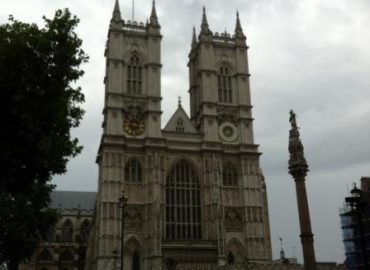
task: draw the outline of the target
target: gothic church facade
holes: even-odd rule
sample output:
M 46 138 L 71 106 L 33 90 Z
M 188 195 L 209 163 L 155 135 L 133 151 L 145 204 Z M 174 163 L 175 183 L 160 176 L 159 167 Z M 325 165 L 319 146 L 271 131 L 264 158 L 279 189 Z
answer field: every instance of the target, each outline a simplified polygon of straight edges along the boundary
M 211 33 L 204 8 L 199 36 L 193 31 L 188 65 L 189 71 L 190 117 L 180 103 L 167 124 L 162 129 L 161 116 L 161 28 L 157 16 L 154 1 L 149 21 L 145 24 L 125 21 L 121 17 L 118 1 L 116 1 L 109 29 L 105 55 L 106 59 L 105 94 L 103 133 L 97 159 L 99 174 L 94 223 L 88 244 L 86 269 L 102 270 L 120 268 L 120 257 L 123 253 L 124 269 L 131 270 L 162 269 L 163 267 L 181 269 L 215 269 L 227 263 L 248 261 L 253 262 L 271 262 L 271 246 L 266 187 L 259 163 L 260 153 L 253 137 L 253 124 L 246 39 L 237 14 L 235 31 L 234 35 Z M 124 235 L 120 234 L 122 218 L 119 200 L 123 191 L 128 200 L 124 212 Z M 123 236 L 123 250 L 119 247 Z

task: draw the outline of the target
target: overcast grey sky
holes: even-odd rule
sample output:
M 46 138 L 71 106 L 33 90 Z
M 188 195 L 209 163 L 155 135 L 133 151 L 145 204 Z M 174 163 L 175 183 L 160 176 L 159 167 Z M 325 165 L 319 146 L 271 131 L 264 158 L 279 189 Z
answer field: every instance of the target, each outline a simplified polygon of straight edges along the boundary
M 274 258 L 278 257 L 279 247 L 278 237 L 283 237 L 287 256 L 294 256 L 294 245 L 297 255 L 301 260 L 301 251 L 294 183 L 287 171 L 288 151 L 287 147 L 289 126 L 288 113 L 291 108 L 296 111 L 310 171 L 306 183 L 309 199 L 317 260 L 343 262 L 344 254 L 338 212 L 349 187 L 362 176 L 370 175 L 370 49 L 370 1 L 366 0 L 221 0 L 216 1 L 174 0 L 157 0 L 157 11 L 162 29 L 162 106 L 163 110 L 162 125 L 166 122 L 177 106 L 177 96 L 182 95 L 184 108 L 188 109 L 188 84 L 187 57 L 190 47 L 192 26 L 199 29 L 202 4 L 206 5 L 209 25 L 212 32 L 233 31 L 235 24 L 235 10 L 239 10 L 242 25 L 250 47 L 249 56 L 255 135 L 255 141 L 260 145 L 262 166 L 267 182 Z M 91 61 L 82 68 L 87 72 L 79 82 L 86 96 L 86 115 L 81 125 L 74 133 L 85 147 L 83 153 L 69 163 L 67 174 L 53 178 L 58 190 L 82 190 L 95 191 L 97 187 L 97 169 L 95 159 L 101 134 L 102 111 L 103 105 L 104 48 L 114 0 L 11 0 L 0 0 L 0 23 L 4 23 L 10 13 L 21 21 L 42 23 L 42 14 L 51 17 L 56 9 L 67 7 L 81 19 L 77 32 L 83 40 L 83 46 Z M 136 0 L 135 20 L 146 21 L 150 14 L 151 0 Z M 124 20 L 131 19 L 132 1 L 119 0 Z

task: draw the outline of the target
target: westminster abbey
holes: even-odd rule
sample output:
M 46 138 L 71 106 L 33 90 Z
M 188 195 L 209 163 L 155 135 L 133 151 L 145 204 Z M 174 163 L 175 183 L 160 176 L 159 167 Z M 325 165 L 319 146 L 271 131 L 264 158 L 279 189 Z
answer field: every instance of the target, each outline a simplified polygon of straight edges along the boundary
M 184 269 L 215 269 L 230 262 L 258 262 L 271 261 L 271 245 L 265 181 L 260 168 L 258 146 L 254 141 L 246 38 L 237 14 L 234 34 L 213 33 L 209 26 L 204 8 L 199 36 L 193 31 L 188 61 L 189 75 L 190 115 L 187 114 L 180 103 L 170 119 L 162 128 L 161 111 L 161 29 L 154 2 L 149 20 L 146 24 L 129 21 L 121 17 L 119 5 L 116 1 L 109 28 L 105 53 L 106 63 L 103 133 L 97 159 L 99 170 L 98 189 L 94 222 L 87 248 L 87 269 L 101 270 L 119 268 L 123 256 L 124 269 L 140 270 L 169 268 Z M 121 192 L 127 199 L 124 209 L 120 208 Z M 122 211 L 124 225 L 122 234 Z
M 259 163 L 260 153 L 254 137 L 246 38 L 237 12 L 234 34 L 211 32 L 204 7 L 199 35 L 194 28 L 188 56 L 189 80 L 190 116 L 180 103 L 168 122 L 162 125 L 161 90 L 161 27 L 157 15 L 154 0 L 149 20 L 144 24 L 122 18 L 118 0 L 115 4 L 110 22 L 105 52 L 106 70 L 104 79 L 105 95 L 103 114 L 103 131 L 96 161 L 99 167 L 98 192 L 52 191 L 50 207 L 58 210 L 60 217 L 54 229 L 36 248 L 32 256 L 19 266 L 19 270 L 264 270 L 343 270 L 345 266 L 327 262 L 316 263 L 316 267 L 304 266 L 286 258 L 281 248 L 280 259 L 273 261 L 272 254 L 266 185 Z

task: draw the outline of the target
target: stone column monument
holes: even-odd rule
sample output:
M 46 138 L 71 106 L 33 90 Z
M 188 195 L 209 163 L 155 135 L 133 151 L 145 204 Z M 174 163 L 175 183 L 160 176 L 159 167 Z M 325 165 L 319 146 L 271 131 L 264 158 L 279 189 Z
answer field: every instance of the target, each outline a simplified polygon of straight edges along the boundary
M 316 270 L 316 264 L 311 225 L 308 202 L 305 184 L 305 177 L 308 171 L 308 166 L 304 156 L 304 148 L 300 139 L 300 136 L 296 121 L 296 114 L 291 110 L 290 113 L 290 117 L 291 129 L 289 135 L 289 151 L 290 155 L 289 164 L 289 172 L 294 179 L 296 186 L 296 191 L 300 226 L 301 234 L 300 234 L 303 252 L 304 264 L 304 270 Z

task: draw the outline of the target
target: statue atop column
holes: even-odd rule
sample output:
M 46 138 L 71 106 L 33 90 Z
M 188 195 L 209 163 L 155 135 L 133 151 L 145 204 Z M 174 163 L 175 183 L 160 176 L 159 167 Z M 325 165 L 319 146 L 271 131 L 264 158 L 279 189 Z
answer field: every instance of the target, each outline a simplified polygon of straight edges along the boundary
M 297 125 L 296 119 L 296 115 L 292 109 L 290 115 L 289 121 L 291 125 L 291 129 L 289 133 L 289 151 L 290 155 L 289 164 L 289 172 L 293 177 L 298 176 L 306 176 L 308 170 L 308 166 L 306 160 L 304 156 L 304 148 L 302 143 L 300 139 L 299 129 Z
M 305 184 L 305 180 L 308 170 L 308 165 L 304 156 L 304 148 L 300 138 L 299 129 L 296 120 L 296 115 L 293 110 L 291 110 L 289 120 L 291 127 L 289 134 L 289 151 L 290 155 L 289 162 L 289 172 L 294 179 L 295 183 L 299 218 L 301 234 L 300 235 L 302 246 L 304 262 L 304 270 L 316 270 L 316 263 L 313 240 L 307 195 Z

